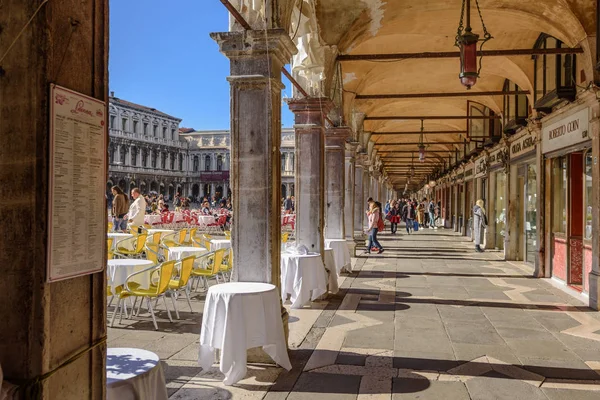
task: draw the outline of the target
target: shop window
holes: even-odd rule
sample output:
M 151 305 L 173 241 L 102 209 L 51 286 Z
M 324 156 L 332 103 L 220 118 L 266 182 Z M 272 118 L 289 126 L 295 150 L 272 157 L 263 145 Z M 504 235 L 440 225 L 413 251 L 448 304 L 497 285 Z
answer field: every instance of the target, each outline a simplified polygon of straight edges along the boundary
M 552 111 L 552 108 L 563 100 L 574 101 L 576 96 L 576 54 L 546 54 L 533 56 L 534 62 L 534 95 L 535 103 L 534 108 L 548 113 Z M 567 47 L 564 43 L 546 34 L 541 34 L 533 48 L 540 49 L 549 49 Z
M 527 121 L 529 105 L 528 102 L 527 95 L 523 94 L 516 95 L 517 94 L 505 95 L 503 101 L 503 117 L 504 133 L 514 134 L 519 128 L 527 125 Z M 517 91 L 521 90 L 519 86 L 507 79 L 504 84 L 503 91 L 508 92 Z
M 586 152 L 585 159 L 585 176 L 584 174 L 585 182 L 585 214 L 585 239 L 592 240 L 592 203 L 593 199 L 592 182 L 592 154 L 591 149 Z
M 567 230 L 567 213 L 566 209 L 567 189 L 567 157 L 559 157 L 553 160 L 552 171 L 552 231 L 555 233 L 559 233 L 566 234 Z
M 504 247 L 504 240 L 506 233 L 506 200 L 505 196 L 506 188 L 506 175 L 501 172 L 497 172 L 495 176 L 495 206 L 492 211 L 494 216 L 495 230 L 495 247 L 503 251 Z

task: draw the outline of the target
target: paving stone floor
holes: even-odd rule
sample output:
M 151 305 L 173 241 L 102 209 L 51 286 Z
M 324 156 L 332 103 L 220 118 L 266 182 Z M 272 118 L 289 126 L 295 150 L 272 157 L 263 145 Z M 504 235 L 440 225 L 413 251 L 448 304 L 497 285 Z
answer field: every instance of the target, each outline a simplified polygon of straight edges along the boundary
M 155 352 L 162 358 L 170 399 L 265 399 L 269 400 L 332 399 L 382 400 L 429 399 L 585 400 L 600 399 L 600 315 L 586 307 L 584 303 L 552 285 L 547 280 L 530 278 L 531 269 L 525 265 L 501 261 L 499 252 L 474 253 L 472 243 L 446 230 L 424 230 L 408 236 L 399 230 L 399 235 L 383 234 L 380 240 L 386 250 L 382 255 L 359 256 L 353 260 L 354 272 L 340 277 L 340 292 L 301 310 L 290 310 L 290 352 L 293 368 L 290 372 L 267 365 L 251 365 L 246 379 L 231 387 L 222 385 L 223 377 L 216 367 L 202 376 L 196 362 L 204 296 L 199 294 L 192 300 L 193 314 L 183 299 L 178 301 L 181 320 L 169 324 L 164 309 L 159 307 L 159 331 L 154 331 L 148 314 L 109 328 L 109 347 L 141 347 Z

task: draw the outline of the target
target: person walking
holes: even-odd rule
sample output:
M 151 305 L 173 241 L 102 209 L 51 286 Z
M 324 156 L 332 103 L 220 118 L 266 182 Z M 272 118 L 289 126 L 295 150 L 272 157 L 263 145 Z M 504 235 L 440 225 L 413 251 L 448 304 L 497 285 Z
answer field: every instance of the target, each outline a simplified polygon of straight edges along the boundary
M 433 197 L 428 204 L 429 218 L 429 227 L 430 229 L 434 229 L 435 227 L 435 203 L 433 199 Z
M 139 188 L 136 187 L 131 190 L 131 197 L 135 200 L 130 206 L 128 214 L 128 224 L 134 225 L 138 227 L 138 234 L 140 229 L 139 227 L 143 226 L 144 222 L 144 218 L 146 209 L 146 203 L 144 198 L 141 194 Z
M 398 207 L 398 203 L 396 201 L 392 201 L 390 209 L 388 214 L 387 215 L 388 220 L 389 218 L 390 224 L 390 229 L 392 234 L 396 234 L 397 230 L 397 227 L 400 220 L 400 212 Z
M 416 212 L 414 206 L 409 202 L 407 202 L 404 207 L 402 211 L 402 219 L 405 221 L 407 233 L 410 234 L 414 229 L 414 220 L 416 216 Z
M 383 253 L 384 249 L 378 241 L 377 236 L 378 229 L 381 225 L 382 220 L 381 211 L 376 202 L 371 199 L 369 202 L 368 219 L 369 223 L 368 228 L 369 239 L 368 246 L 365 253 L 370 254 L 373 247 L 376 247 L 378 250 L 378 254 Z
M 113 186 L 111 190 L 113 197 L 112 207 L 113 223 L 113 232 L 121 232 L 125 231 L 127 227 L 127 223 L 124 217 L 128 211 L 128 198 L 124 193 L 119 186 Z
M 485 251 L 481 248 L 482 240 L 482 236 L 487 225 L 487 221 L 486 212 L 484 206 L 484 201 L 480 199 L 476 201 L 476 204 L 473 209 L 473 224 L 474 230 L 475 248 L 477 252 L 481 252 Z
M 422 202 L 419 202 L 417 206 L 417 220 L 420 228 L 422 228 L 424 226 L 425 216 L 425 211 L 424 206 Z

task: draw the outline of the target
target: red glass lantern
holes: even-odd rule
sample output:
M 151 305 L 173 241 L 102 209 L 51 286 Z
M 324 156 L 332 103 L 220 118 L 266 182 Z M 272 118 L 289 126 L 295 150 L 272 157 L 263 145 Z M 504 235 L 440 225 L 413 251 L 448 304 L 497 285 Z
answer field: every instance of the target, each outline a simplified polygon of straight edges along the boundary
M 492 38 L 491 34 L 488 32 L 482 17 L 480 7 L 477 0 L 475 0 L 476 6 L 481 22 L 484 34 L 482 40 L 480 41 L 479 35 L 472 32 L 471 23 L 471 0 L 463 0 L 462 6 L 461 17 L 455 41 L 455 45 L 460 49 L 460 72 L 459 77 L 462 85 L 469 89 L 476 84 L 479 76 L 479 71 L 481 67 L 481 60 L 477 61 L 477 44 L 481 42 L 481 47 L 486 42 Z M 463 20 L 466 16 L 466 28 L 463 24 Z
M 460 56 L 461 68 L 459 76 L 462 85 L 469 89 L 476 84 L 478 76 L 477 45 L 480 36 L 469 31 L 468 31 L 458 39 L 458 43 L 460 51 Z

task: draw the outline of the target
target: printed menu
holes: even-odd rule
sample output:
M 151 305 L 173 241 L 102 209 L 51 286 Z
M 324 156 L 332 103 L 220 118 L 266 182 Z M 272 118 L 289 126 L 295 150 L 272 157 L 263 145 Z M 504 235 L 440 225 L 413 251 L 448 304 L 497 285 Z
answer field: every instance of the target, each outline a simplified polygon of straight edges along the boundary
M 47 281 L 52 282 L 102 271 L 104 267 L 105 229 L 106 218 L 105 199 L 106 161 L 106 103 L 56 85 L 50 85 L 50 155 L 49 188 L 49 224 L 47 266 Z

